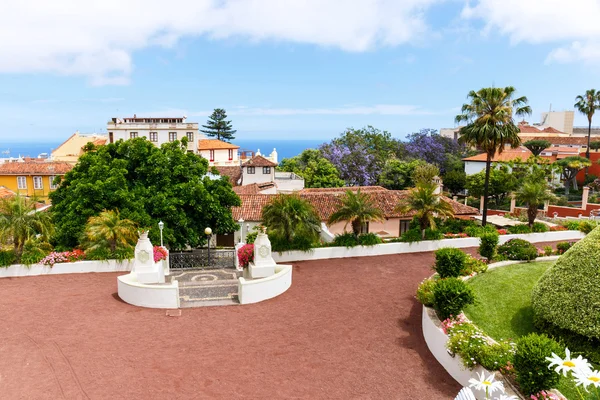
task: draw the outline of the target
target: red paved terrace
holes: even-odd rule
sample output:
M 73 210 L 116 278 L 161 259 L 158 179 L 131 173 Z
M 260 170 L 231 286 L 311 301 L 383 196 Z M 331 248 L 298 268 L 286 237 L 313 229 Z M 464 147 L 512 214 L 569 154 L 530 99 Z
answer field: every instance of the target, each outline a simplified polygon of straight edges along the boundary
M 137 308 L 120 301 L 116 294 L 116 274 L 79 274 L 1 279 L 0 397 L 4 399 L 270 399 L 291 398 L 314 399 L 452 399 L 460 388 L 428 352 L 421 333 L 421 307 L 413 297 L 418 283 L 431 273 L 432 253 L 421 253 L 294 263 L 293 284 L 289 291 L 274 299 L 256 305 L 183 309 L 180 316 L 167 316 L 165 310 Z

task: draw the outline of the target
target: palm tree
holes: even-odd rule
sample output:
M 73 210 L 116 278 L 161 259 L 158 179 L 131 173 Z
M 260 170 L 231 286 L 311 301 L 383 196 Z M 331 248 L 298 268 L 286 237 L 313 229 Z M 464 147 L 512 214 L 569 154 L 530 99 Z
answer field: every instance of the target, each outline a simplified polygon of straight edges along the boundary
M 51 235 L 53 228 L 50 214 L 46 212 L 37 212 L 35 206 L 37 202 L 22 196 L 18 195 L 0 199 L 0 236 L 5 240 L 12 240 L 17 260 L 22 253 L 25 242 L 31 237 L 39 234 L 47 238 Z
M 594 114 L 596 110 L 600 109 L 600 93 L 594 89 L 588 89 L 583 96 L 580 95 L 576 97 L 576 102 L 574 106 L 579 112 L 586 115 L 588 120 L 588 132 L 587 141 L 586 158 L 590 159 L 590 145 L 591 131 L 592 121 Z M 586 176 L 587 174 L 587 168 L 586 170 Z
M 437 185 L 430 183 L 421 183 L 414 188 L 409 190 L 408 196 L 399 202 L 395 210 L 404 214 L 407 214 L 414 211 L 419 222 L 423 240 L 425 237 L 425 230 L 429 227 L 436 229 L 435 217 L 453 217 L 454 213 L 452 206 L 441 198 L 442 197 L 437 191 Z
M 492 159 L 496 154 L 500 154 L 508 144 L 513 148 L 520 145 L 519 128 L 514 124 L 513 116 L 523 116 L 531 113 L 531 109 L 527 104 L 528 100 L 525 96 L 513 98 L 516 91 L 514 87 L 509 86 L 504 88 L 483 88 L 476 92 L 472 90 L 468 95 L 469 103 L 463 104 L 460 115 L 456 116 L 456 123 L 467 122 L 466 126 L 462 127 L 459 132 L 459 142 L 479 148 L 486 153 L 486 168 L 484 188 L 484 203 L 482 225 L 486 226 L 488 203 L 489 177 Z
M 312 204 L 307 201 L 296 194 L 279 194 L 270 203 L 263 207 L 262 212 L 262 222 L 268 229 L 276 235 L 290 242 L 297 236 L 308 236 L 312 241 L 316 241 L 320 232 L 320 220 Z
M 97 216 L 90 217 L 86 226 L 84 235 L 86 242 L 86 246 L 88 250 L 94 250 L 103 247 L 108 247 L 112 253 L 119 247 L 127 247 L 135 245 L 137 238 L 137 228 L 136 223 L 128 219 L 122 219 L 118 210 L 105 210 Z
M 361 232 L 363 224 L 370 221 L 381 221 L 385 218 L 382 210 L 375 204 L 371 196 L 358 190 L 357 191 L 347 190 L 341 198 L 341 203 L 337 209 L 330 217 L 328 221 L 328 225 L 338 222 L 345 221 L 344 231 L 349 222 L 351 224 L 354 235 L 358 236 Z
M 528 223 L 530 228 L 532 228 L 537 215 L 538 207 L 544 203 L 545 201 L 554 199 L 555 197 L 548 188 L 547 182 L 543 179 L 528 179 L 518 190 L 516 193 L 516 199 L 519 201 L 527 204 L 527 209 Z

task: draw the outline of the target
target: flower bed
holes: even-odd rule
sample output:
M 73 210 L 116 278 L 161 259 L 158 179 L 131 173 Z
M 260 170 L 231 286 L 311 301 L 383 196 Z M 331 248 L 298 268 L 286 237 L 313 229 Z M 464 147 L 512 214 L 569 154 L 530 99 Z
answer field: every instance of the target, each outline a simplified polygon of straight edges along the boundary
M 71 262 L 80 261 L 85 259 L 85 254 L 82 250 L 76 249 L 72 251 L 60 252 L 52 252 L 42 259 L 39 264 L 51 266 L 51 267 L 58 263 L 64 263 Z

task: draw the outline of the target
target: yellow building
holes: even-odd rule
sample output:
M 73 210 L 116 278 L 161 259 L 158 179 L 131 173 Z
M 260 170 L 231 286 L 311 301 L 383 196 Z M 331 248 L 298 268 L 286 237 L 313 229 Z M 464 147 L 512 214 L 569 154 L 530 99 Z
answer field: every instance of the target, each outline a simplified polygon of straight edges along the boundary
M 41 202 L 47 202 L 49 193 L 57 188 L 56 187 L 54 180 L 57 176 L 62 176 L 68 172 L 73 168 L 72 164 L 66 162 L 44 161 L 39 161 L 25 160 L 27 161 L 7 162 L 0 165 L 0 185 L 7 189 L 25 196 L 38 198 Z
M 98 146 L 106 144 L 108 138 L 105 136 L 93 134 L 89 135 L 84 135 L 76 132 L 58 147 L 52 151 L 52 155 L 51 157 L 53 161 L 62 161 L 76 164 L 79 158 L 83 153 L 82 149 L 86 144 L 91 143 Z

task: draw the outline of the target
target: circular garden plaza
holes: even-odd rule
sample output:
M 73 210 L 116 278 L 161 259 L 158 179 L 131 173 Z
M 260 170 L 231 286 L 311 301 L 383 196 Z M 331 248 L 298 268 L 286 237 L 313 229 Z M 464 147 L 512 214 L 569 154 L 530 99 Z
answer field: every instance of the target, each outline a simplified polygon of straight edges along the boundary
M 260 228 L 232 249 L 208 248 L 176 253 L 151 243 L 147 231 L 139 232 L 132 259 L 78 261 L 78 254 L 51 254 L 39 263 L 28 266 L 17 264 L 0 269 L 0 281 L 3 340 L 0 345 L 0 397 L 8 399 L 291 398 L 478 399 L 600 399 L 600 231 L 588 222 L 580 224 L 581 230 L 557 229 L 547 232 L 515 234 L 483 228 L 473 237 L 458 234 L 439 240 L 322 247 L 303 251 L 273 251 L 266 230 Z

